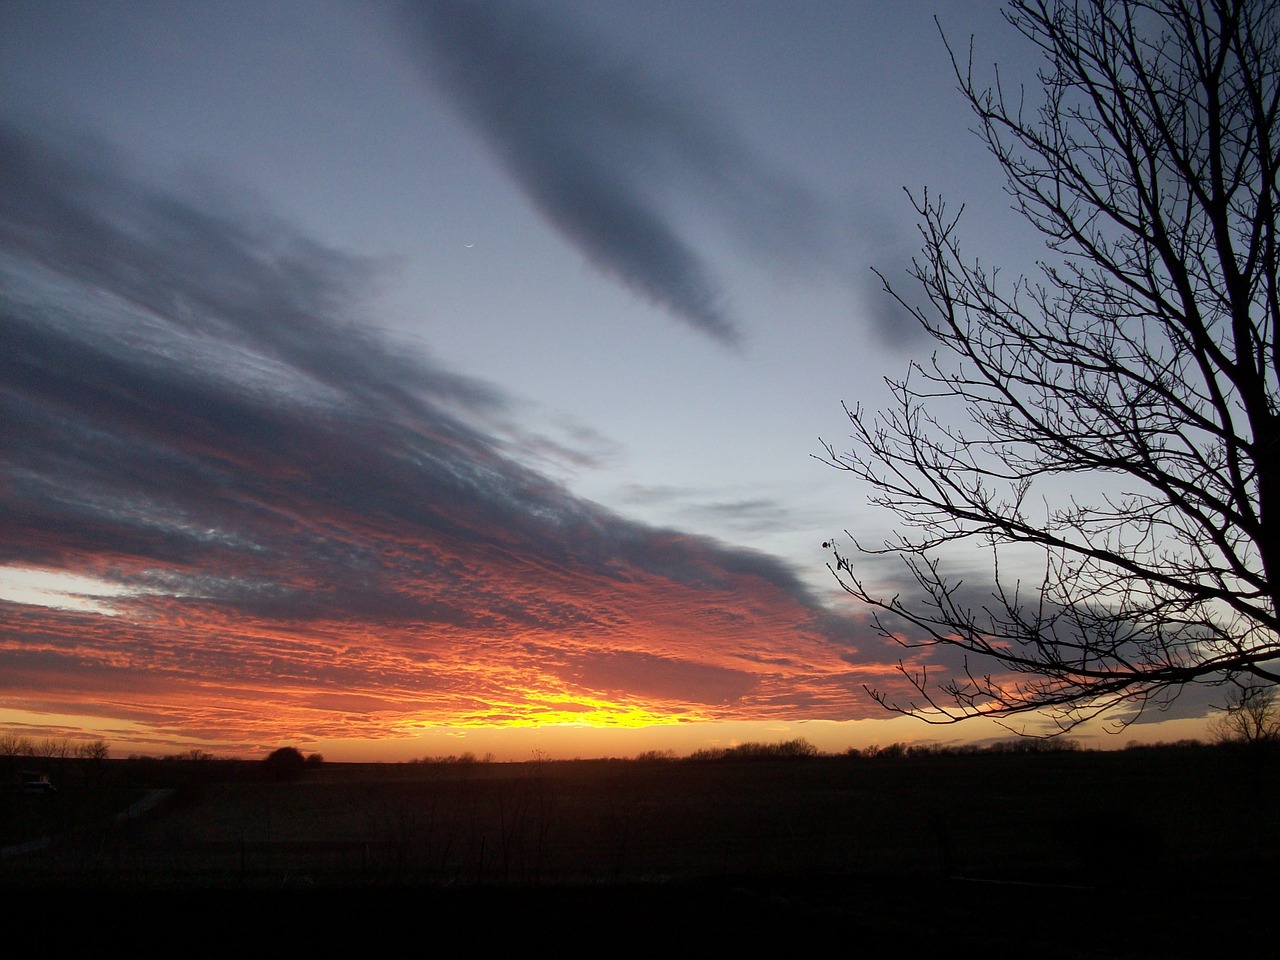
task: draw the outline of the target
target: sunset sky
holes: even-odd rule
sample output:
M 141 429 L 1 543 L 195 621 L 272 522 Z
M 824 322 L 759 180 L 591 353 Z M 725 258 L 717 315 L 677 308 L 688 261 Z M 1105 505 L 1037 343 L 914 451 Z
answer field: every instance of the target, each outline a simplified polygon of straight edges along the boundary
M 841 404 L 884 405 L 884 378 L 931 351 L 871 272 L 901 277 L 917 244 L 907 187 L 965 203 L 964 236 L 975 256 L 1022 272 L 1036 256 L 1035 239 L 1010 210 L 998 171 L 969 127 L 937 24 L 981 66 L 1035 86 L 1036 57 L 989 2 L 666 0 L 469 3 L 0 0 L 0 733 L 107 739 L 116 755 L 192 750 L 252 757 L 286 742 L 333 759 L 396 759 L 447 754 L 602 756 L 804 737 L 825 750 L 911 739 L 949 742 L 1001 734 L 994 726 L 935 727 L 883 713 L 862 686 L 893 687 L 900 648 L 879 638 L 828 572 L 822 542 L 850 531 L 872 543 L 891 534 L 894 518 L 867 507 L 867 491 L 814 457 L 849 434 Z M 1195 735 L 1194 719 L 1130 727 L 1121 740 Z M 868 568 L 892 592 L 898 568 Z

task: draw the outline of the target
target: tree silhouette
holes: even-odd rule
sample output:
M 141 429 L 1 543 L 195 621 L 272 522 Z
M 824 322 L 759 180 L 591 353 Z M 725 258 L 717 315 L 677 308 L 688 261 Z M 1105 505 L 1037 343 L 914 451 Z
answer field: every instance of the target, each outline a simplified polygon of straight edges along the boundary
M 1244 743 L 1256 745 L 1269 745 L 1280 743 L 1280 708 L 1274 687 L 1247 686 L 1238 690 L 1223 710 L 1210 724 L 1210 735 L 1219 743 Z
M 955 213 L 929 193 L 914 198 L 924 249 L 910 273 L 927 297 L 916 303 L 886 287 L 934 339 L 939 352 L 888 382 L 895 401 L 877 415 L 849 407 L 853 450 L 820 457 L 869 484 L 872 502 L 895 512 L 903 525 L 894 540 L 845 551 L 833 541 L 831 568 L 847 592 L 875 607 L 878 627 L 913 650 L 899 663 L 910 693 L 870 692 L 886 707 L 938 722 L 1045 711 L 1063 731 L 1106 710 L 1123 724 L 1196 682 L 1280 680 L 1277 605 L 1280 570 L 1280 265 L 1279 206 L 1280 14 L 1264 0 L 1018 0 L 1005 11 L 1008 22 L 1044 53 L 1039 109 L 1000 80 L 987 87 L 976 80 L 971 62 L 947 45 L 962 92 L 1018 210 L 1046 240 L 1039 274 L 1012 281 L 961 254 Z M 979 595 L 946 572 L 965 544 L 990 551 L 993 586 Z M 898 594 L 872 585 L 866 569 L 875 553 L 903 559 L 909 582 Z

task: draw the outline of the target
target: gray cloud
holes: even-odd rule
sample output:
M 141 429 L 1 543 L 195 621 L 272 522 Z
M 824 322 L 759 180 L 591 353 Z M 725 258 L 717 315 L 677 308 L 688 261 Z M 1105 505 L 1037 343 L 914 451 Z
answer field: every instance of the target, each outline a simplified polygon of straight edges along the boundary
M 700 331 L 730 346 L 740 341 L 716 279 L 679 227 L 678 205 L 693 203 L 722 223 L 744 245 L 795 260 L 828 255 L 829 222 L 809 193 L 767 167 L 713 115 L 639 70 L 599 51 L 567 26 L 522 4 L 447 2 L 402 5 L 402 20 L 412 41 L 412 53 L 429 78 L 447 94 L 466 122 L 479 132 L 515 181 L 550 223 L 600 269 Z
M 502 392 L 393 349 L 356 326 L 359 293 L 374 265 L 316 245 L 283 224 L 224 205 L 219 213 L 131 178 L 103 145 L 69 140 L 56 144 L 0 123 L 0 421 L 0 520 L 5 530 L 0 562 L 105 571 L 205 603 L 273 617 L 343 616 L 426 621 L 443 625 L 519 623 L 555 627 L 589 627 L 601 617 L 598 585 L 619 580 L 734 592 L 743 580 L 769 585 L 814 617 L 821 612 L 792 571 L 776 558 L 625 521 L 502 455 L 513 441 L 484 433 L 478 423 L 503 421 Z M 621 615 L 615 601 L 604 600 L 606 618 Z
M 793 510 L 781 500 L 764 497 L 730 500 L 708 499 L 707 491 L 689 487 L 629 485 L 625 491 L 627 502 L 643 506 L 665 506 L 675 515 L 703 523 L 709 521 L 752 533 L 794 530 L 799 522 Z
M 863 267 L 858 275 L 858 291 L 871 332 L 879 344 L 902 354 L 915 352 L 930 340 L 918 320 L 900 299 L 913 310 L 921 309 L 928 313 L 929 303 L 919 283 L 911 274 L 914 269 L 913 259 L 920 251 L 920 237 L 889 217 L 877 204 L 868 203 L 859 206 L 857 230 L 860 237 L 862 258 L 871 264 L 871 268 Z
M 0 125 L 0 172 L 7 188 L 0 194 L 0 245 L 8 254 L 110 292 L 177 331 L 214 338 L 282 362 L 314 382 L 362 402 L 419 410 L 418 393 L 471 405 L 497 404 L 498 396 L 480 383 L 405 357 L 353 323 L 351 312 L 376 265 L 322 246 L 261 214 L 219 198 L 233 208 L 216 212 L 192 199 L 154 192 L 129 176 L 109 145 L 86 137 L 34 139 L 11 125 Z

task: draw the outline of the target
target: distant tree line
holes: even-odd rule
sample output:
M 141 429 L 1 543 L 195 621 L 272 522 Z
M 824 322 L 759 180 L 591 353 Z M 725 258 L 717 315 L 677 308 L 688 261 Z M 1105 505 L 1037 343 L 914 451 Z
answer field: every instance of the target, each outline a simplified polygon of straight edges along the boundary
M 928 743 L 873 745 L 861 748 L 853 747 L 838 753 L 824 753 L 803 738 L 777 743 L 749 742 L 731 747 L 700 749 L 682 758 L 670 750 L 649 750 L 636 755 L 633 762 L 719 762 L 773 760 L 802 760 L 816 758 L 838 758 L 856 760 L 888 761 L 985 755 L 1026 755 L 1076 753 L 1087 750 L 1079 740 L 1065 737 L 1039 738 L 1016 737 L 987 743 L 942 744 Z M 1124 747 L 1125 751 L 1209 749 L 1216 745 L 1226 746 L 1257 741 L 1280 742 L 1274 719 L 1269 727 L 1257 714 L 1259 703 L 1250 703 L 1256 712 L 1248 715 L 1243 708 L 1229 708 L 1221 723 L 1211 726 L 1212 743 L 1194 739 L 1149 743 L 1130 741 Z
M 1074 752 L 1081 749 L 1080 742 L 1069 738 L 1037 739 L 1019 738 L 982 745 L 974 744 L 945 745 L 892 743 L 886 746 L 874 745 L 863 748 L 851 748 L 839 754 L 824 753 L 803 738 L 775 743 L 748 742 L 733 747 L 704 749 L 693 752 L 686 759 L 691 762 L 757 760 L 797 760 L 834 756 L 853 759 L 895 760 L 909 758 L 968 755 L 983 753 L 1018 754 Z M 637 760 L 674 759 L 650 752 L 639 756 Z
M 1077 752 L 1085 749 L 1077 739 L 1058 737 L 1044 739 L 1019 737 L 980 744 L 893 743 L 826 753 L 801 737 L 775 743 L 749 742 L 727 747 L 702 748 L 682 757 L 670 749 L 642 751 L 626 763 L 688 762 L 692 763 L 813 759 L 818 757 L 887 761 L 922 758 L 987 754 L 1039 754 Z M 1193 749 L 1217 745 L 1252 744 L 1264 747 L 1280 743 L 1280 703 L 1272 690 L 1249 689 L 1225 707 L 1209 726 L 1210 744 L 1194 739 L 1145 744 L 1130 740 L 1124 750 Z M 235 758 L 222 758 L 198 747 L 157 757 L 130 753 L 127 760 L 140 763 L 190 766 L 221 761 L 256 766 L 271 779 L 290 779 L 325 763 L 321 753 L 304 754 L 292 745 L 276 749 L 256 763 Z M 0 732 L 0 765 L 11 767 L 20 761 L 105 760 L 109 754 L 109 743 L 101 739 L 35 738 Z M 414 764 L 463 767 L 496 762 L 493 754 L 465 753 L 424 757 L 407 761 Z M 538 763 L 547 759 L 538 755 Z
M 472 752 L 468 751 L 457 755 L 449 755 L 427 756 L 409 761 L 417 764 L 440 765 L 473 765 L 479 763 L 491 763 L 495 761 L 494 754 L 488 753 L 479 758 Z
M 109 752 L 106 740 L 75 740 L 54 737 L 34 738 L 7 732 L 0 732 L 0 790 L 6 789 L 10 784 L 27 779 L 31 771 L 64 786 L 72 769 L 80 786 L 90 786 L 100 782 Z
M 692 761 L 783 760 L 810 758 L 821 755 L 818 749 L 802 737 L 792 740 L 774 743 L 749 742 L 726 748 L 709 748 L 696 751 L 687 758 Z
M 108 756 L 109 746 L 105 740 L 98 739 L 86 741 L 71 740 L 66 738 L 32 738 L 10 733 L 0 733 L 0 758 L 21 758 L 47 760 L 76 758 L 80 759 L 101 760 Z

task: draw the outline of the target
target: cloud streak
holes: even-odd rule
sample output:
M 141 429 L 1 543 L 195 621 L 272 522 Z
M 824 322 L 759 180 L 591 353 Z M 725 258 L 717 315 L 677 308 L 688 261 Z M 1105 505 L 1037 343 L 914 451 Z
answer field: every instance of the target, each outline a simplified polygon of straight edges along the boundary
M 286 737 L 391 736 L 427 722 L 469 725 L 574 719 L 603 724 L 718 718 L 848 717 L 869 711 L 848 656 L 857 623 L 832 616 L 776 558 L 621 519 L 510 459 L 482 424 L 501 422 L 508 403 L 500 391 L 389 346 L 359 326 L 360 293 L 375 265 L 318 245 L 281 222 L 224 201 L 215 213 L 200 201 L 142 183 L 98 143 L 37 138 L 18 126 L 0 125 L 0 416 L 0 565 L 91 576 L 129 591 L 97 600 L 117 616 L 2 600 L 0 696 L 11 709 L 95 715 L 148 728 L 157 739 L 205 737 L 244 751 Z
M 697 104 L 634 67 L 614 59 L 558 21 L 526 5 L 450 1 L 400 6 L 400 17 L 413 60 L 485 142 L 541 215 L 596 267 L 702 333 L 726 345 L 737 346 L 742 338 L 714 272 L 681 228 L 680 205 L 696 204 L 746 246 L 791 258 L 828 257 L 829 223 L 806 191 L 762 162 L 733 132 Z

